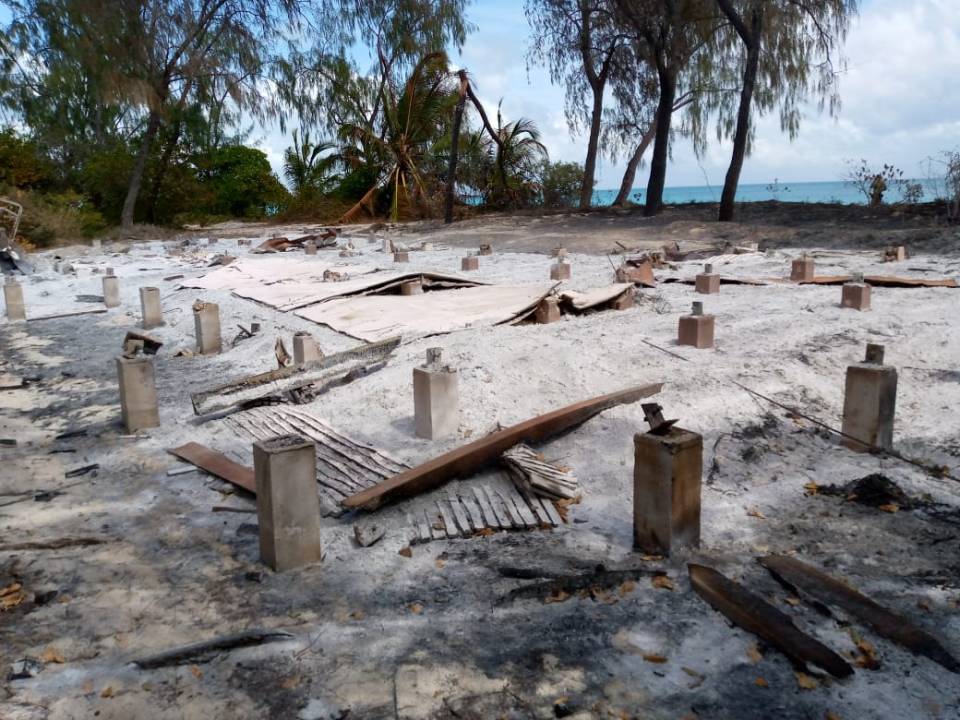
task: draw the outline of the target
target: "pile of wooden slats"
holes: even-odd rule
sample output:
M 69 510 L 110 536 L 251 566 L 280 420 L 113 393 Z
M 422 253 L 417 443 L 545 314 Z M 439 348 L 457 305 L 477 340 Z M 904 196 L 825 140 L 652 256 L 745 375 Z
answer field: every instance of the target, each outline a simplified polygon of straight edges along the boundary
M 385 452 L 342 435 L 321 420 L 301 410 L 285 406 L 264 406 L 233 414 L 224 419 L 228 424 L 258 440 L 286 434 L 298 434 L 316 443 L 317 477 L 320 488 L 322 509 L 325 515 L 342 515 L 341 502 L 344 498 L 373 486 L 408 469 L 409 466 L 391 457 Z
M 546 461 L 542 455 L 526 445 L 521 443 L 504 452 L 501 456 L 511 476 L 518 486 L 527 488 L 537 495 L 551 499 L 575 499 L 581 497 L 581 490 L 577 479 L 570 470 Z
M 457 538 L 502 531 L 543 529 L 561 526 L 564 521 L 551 501 L 540 498 L 508 481 L 500 483 L 475 480 L 461 483 L 455 488 L 450 488 L 438 493 L 438 498 L 431 504 L 407 514 L 408 521 L 414 530 L 412 543 L 422 543 L 432 540 Z

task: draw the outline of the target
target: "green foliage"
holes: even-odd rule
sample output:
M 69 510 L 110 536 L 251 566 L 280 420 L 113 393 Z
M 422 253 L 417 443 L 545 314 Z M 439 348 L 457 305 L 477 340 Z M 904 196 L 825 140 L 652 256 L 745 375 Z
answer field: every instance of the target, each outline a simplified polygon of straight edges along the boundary
M 0 130 L 0 185 L 9 185 L 20 188 L 36 187 L 48 184 L 53 176 L 53 166 L 33 141 L 19 136 L 11 129 Z
M 201 177 L 211 187 L 214 199 L 209 210 L 213 213 L 248 218 L 263 218 L 289 201 L 289 194 L 273 173 L 266 155 L 262 151 L 240 145 L 231 145 L 219 149 L 210 156 L 202 160 Z
M 582 164 L 574 162 L 560 162 L 552 163 L 548 162 L 543 163 L 541 183 L 542 198 L 544 206 L 550 208 L 569 208 L 578 204 L 580 191 L 584 173 L 584 168 Z

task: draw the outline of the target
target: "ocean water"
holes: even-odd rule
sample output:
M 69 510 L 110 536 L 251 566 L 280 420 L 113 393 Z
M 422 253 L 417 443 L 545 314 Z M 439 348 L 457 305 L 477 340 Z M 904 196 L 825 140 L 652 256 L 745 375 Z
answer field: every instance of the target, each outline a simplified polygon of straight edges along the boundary
M 841 181 L 828 182 L 811 182 L 793 183 L 783 182 L 764 184 L 740 184 L 736 198 L 740 202 L 778 200 L 784 202 L 811 202 L 857 204 L 866 204 L 867 200 L 852 184 Z M 665 187 L 664 192 L 664 202 L 668 204 L 682 204 L 694 202 L 707 203 L 719 203 L 723 185 L 709 186 Z M 907 182 L 920 184 L 924 191 L 921 201 L 931 201 L 943 194 L 937 188 L 943 185 L 935 180 L 908 180 Z M 593 196 L 593 205 L 604 206 L 611 204 L 616 196 L 618 189 L 597 189 Z M 646 194 L 644 186 L 631 191 L 630 200 L 638 205 L 645 202 Z M 885 201 L 897 201 L 902 198 L 897 188 L 885 193 Z

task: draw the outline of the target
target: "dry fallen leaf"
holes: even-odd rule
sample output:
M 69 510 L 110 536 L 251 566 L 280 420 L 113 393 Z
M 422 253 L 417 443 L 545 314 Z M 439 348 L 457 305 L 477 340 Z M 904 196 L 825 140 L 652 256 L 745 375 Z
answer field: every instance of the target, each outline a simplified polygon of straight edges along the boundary
M 203 678 L 203 673 L 201 669 L 196 665 L 191 665 L 189 669 L 194 676 L 198 679 Z
M 491 536 L 496 532 L 492 528 L 486 527 L 474 533 L 474 535 L 484 537 Z
M 289 690 L 297 688 L 301 682 L 301 675 L 295 675 L 285 679 L 281 683 L 281 687 L 284 689 Z
M 695 689 L 702 685 L 705 680 L 705 676 L 688 667 L 681 667 L 681 670 L 694 679 L 694 681 L 688 685 L 688 689 Z
M 412 613 L 417 614 L 421 614 L 423 610 L 423 605 L 418 602 L 414 602 L 409 605 L 409 609 Z
M 670 591 L 674 590 L 674 584 L 667 575 L 657 575 L 652 578 L 651 583 L 655 588 L 670 590 Z
M 747 516 L 754 517 L 760 519 L 767 519 L 765 515 L 757 508 L 751 508 L 747 510 Z
M 398 551 L 398 554 L 404 557 L 408 558 L 412 558 L 412 549 L 408 546 Z
M 435 564 L 438 569 L 442 569 L 445 565 L 445 560 L 441 558 L 437 558 L 435 562 Z
M 769 683 L 762 677 L 757 677 L 754 682 L 755 685 L 762 688 L 769 688 Z
M 630 593 L 635 589 L 636 585 L 634 581 L 630 580 L 626 580 L 620 585 L 619 589 L 619 593 L 621 597 L 625 596 Z
M 866 669 L 875 670 L 880 667 L 880 662 L 876 655 L 876 649 L 869 641 L 863 638 L 855 639 L 856 644 L 859 654 L 854 654 L 854 661 L 857 666 Z
M 114 691 L 112 686 L 107 686 L 100 692 L 100 697 L 105 698 L 110 698 L 114 697 Z
M 39 660 L 44 663 L 52 663 L 63 664 L 65 661 L 64 657 L 61 652 L 52 646 L 48 646 L 41 654 Z
M 554 591 L 549 595 L 545 598 L 544 602 L 548 604 L 553 603 L 562 602 L 566 600 L 570 597 L 570 594 L 560 589 Z
M 746 653 L 748 658 L 752 663 L 756 664 L 762 660 L 763 656 L 758 647 L 755 643 L 754 643 L 747 647 Z
M 666 657 L 661 655 L 655 654 L 645 654 L 641 657 L 647 662 L 658 664 L 662 664 L 668 661 Z
M 350 613 L 349 617 L 355 620 L 360 620 L 364 619 L 365 615 L 364 611 L 360 610 L 356 610 Z
M 797 670 L 795 676 L 798 684 L 801 689 L 810 690 L 815 689 L 820 685 L 817 679 Z
M 894 503 L 887 504 L 878 506 L 878 509 L 888 513 L 894 513 L 898 512 L 900 508 L 898 504 Z
M 801 601 L 798 597 L 792 596 L 785 598 L 786 603 L 792 606 L 798 606 Z
M 6 611 L 21 604 L 26 598 L 26 594 L 22 589 L 22 585 L 18 581 L 0 589 L 0 610 Z
M 840 716 L 835 713 L 831 712 L 827 712 L 825 716 L 825 720 L 841 720 Z
M 806 491 L 804 495 L 812 496 L 817 494 L 819 490 L 818 484 L 814 482 L 810 482 L 803 486 Z
M 655 555 L 645 554 L 640 557 L 641 561 L 650 562 L 656 562 L 664 560 L 664 556 L 660 555 Z
M 931 605 L 927 599 L 919 599 L 917 602 L 917 607 L 927 612 L 931 611 Z

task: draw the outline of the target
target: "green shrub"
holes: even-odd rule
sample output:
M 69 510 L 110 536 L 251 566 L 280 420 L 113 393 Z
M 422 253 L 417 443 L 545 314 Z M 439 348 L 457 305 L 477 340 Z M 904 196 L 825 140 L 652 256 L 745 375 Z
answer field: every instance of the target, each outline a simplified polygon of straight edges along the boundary
M 584 174 L 584 168 L 582 164 L 574 162 L 560 162 L 552 163 L 548 161 L 543 164 L 541 185 L 543 206 L 550 208 L 570 208 L 579 204 L 580 191 Z

